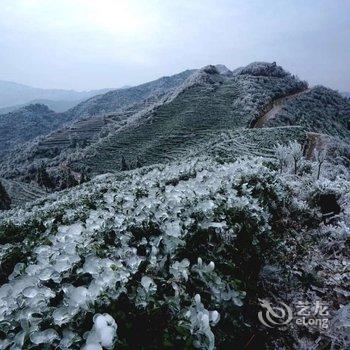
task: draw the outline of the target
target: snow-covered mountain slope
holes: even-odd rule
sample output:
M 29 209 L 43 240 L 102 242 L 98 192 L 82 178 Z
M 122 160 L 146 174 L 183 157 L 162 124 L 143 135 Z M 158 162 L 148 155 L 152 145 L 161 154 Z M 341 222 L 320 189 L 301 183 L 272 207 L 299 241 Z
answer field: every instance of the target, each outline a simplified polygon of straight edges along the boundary
M 0 165 L 0 176 L 18 181 L 36 181 L 38 168 L 45 167 L 53 183 L 53 188 L 60 189 L 63 180 L 62 168 L 68 169 L 78 178 L 89 178 L 97 174 L 122 170 L 187 158 L 191 154 L 207 154 L 209 146 L 220 142 L 220 134 L 229 134 L 229 143 L 236 144 L 230 150 L 232 156 L 247 154 L 270 155 L 277 142 L 286 143 L 293 140 L 301 141 L 312 157 L 313 149 L 309 141 L 312 132 L 311 143 L 321 144 L 328 137 L 327 145 L 341 161 L 348 164 L 350 155 L 348 118 L 350 109 L 350 102 L 334 91 L 323 87 L 308 88 L 307 83 L 290 74 L 274 63 L 256 62 L 232 72 L 224 66 L 207 66 L 197 71 L 186 71 L 174 76 L 164 78 L 132 88 L 114 91 L 85 101 L 75 109 L 60 115 L 76 121 L 29 143 L 5 156 Z M 274 116 L 266 121 L 265 116 Z M 260 130 L 251 131 L 255 127 Z M 74 184 L 80 181 L 70 181 Z
M 350 138 L 350 102 L 338 93 L 330 89 L 321 86 L 317 86 L 305 92 L 300 94 L 284 102 L 279 112 L 274 118 L 267 122 L 264 126 L 269 127 L 287 125 L 304 125 L 309 131 L 318 132 L 338 137 L 349 142 Z
M 33 104 L 22 108 L 4 115 L 0 115 L 0 155 L 2 156 L 11 150 L 19 146 L 23 148 L 23 144 L 39 136 L 47 134 L 63 125 L 68 120 L 50 110 L 47 106 L 40 104 Z
M 178 85 L 180 78 L 173 82 L 167 94 L 163 93 L 160 99 L 146 100 L 120 112 L 84 119 L 41 140 L 14 157 L 11 154 L 2 166 L 2 175 L 7 176 L 14 176 L 10 173 L 16 168 L 16 174 L 28 174 L 28 167 L 37 166 L 43 162 L 53 173 L 61 162 L 68 160 L 76 171 L 82 171 L 94 174 L 121 169 L 121 160 L 123 156 L 128 166 L 133 168 L 136 164 L 147 165 L 185 155 L 192 148 L 209 141 L 214 134 L 228 129 L 247 128 L 251 122 L 263 112 L 265 107 L 275 99 L 304 89 L 306 84 L 275 65 L 266 63 L 258 65 L 260 70 L 256 70 L 254 65 L 248 66 L 242 74 L 232 74 L 221 66 L 208 66 L 198 71 L 180 73 L 182 80 L 187 73 L 188 78 Z M 165 83 L 161 80 L 158 85 L 162 87 Z M 106 98 L 113 94 L 105 94 Z M 165 85 L 169 85 L 168 78 Z M 125 89 L 124 93 L 131 89 Z M 101 104 L 96 102 L 97 107 Z
M 348 307 L 346 303 L 346 271 L 339 271 L 336 280 L 332 269 L 349 260 L 345 247 L 349 234 L 349 173 L 338 168 L 338 176 L 328 175 L 327 164 L 322 167 L 320 180 L 316 180 L 318 164 L 299 159 L 298 174 L 294 175 L 291 147 L 283 156 L 286 161 L 281 169 L 279 163 L 272 159 L 252 157 L 222 164 L 211 158 L 198 158 L 166 165 L 158 165 L 115 174 L 100 175 L 90 182 L 72 189 L 51 195 L 27 205 L 22 209 L 5 212 L 0 217 L 0 251 L 1 267 L 0 308 L 1 348 L 30 348 L 91 349 L 181 348 L 221 349 L 225 348 L 252 349 L 265 344 L 267 349 L 279 349 L 278 344 L 305 346 L 316 336 L 320 342 L 344 349 L 349 345 L 345 330 L 337 327 L 347 320 L 342 316 Z M 316 300 L 314 288 L 330 308 L 332 323 L 329 329 L 301 330 L 292 326 L 288 331 L 274 332 L 262 327 L 256 320 L 258 298 L 268 298 L 271 291 L 277 293 L 276 297 L 287 302 L 297 299 L 312 302 Z M 337 205 L 332 214 L 324 205 L 325 196 L 331 197 Z M 274 280 L 266 273 L 272 269 L 280 271 Z M 315 273 L 317 279 L 304 279 Z M 310 250 L 318 254 L 309 256 Z
M 142 108 L 147 100 L 154 100 L 175 88 L 183 82 L 193 71 L 186 71 L 170 77 L 164 77 L 157 80 L 134 87 L 130 87 L 107 92 L 101 89 L 101 94 L 92 97 L 80 103 L 75 107 L 70 109 L 64 113 L 57 113 L 55 116 L 57 121 L 72 122 L 83 117 L 89 117 L 106 113 L 111 111 L 116 112 L 131 107 L 136 108 L 134 104 L 142 103 Z M 24 122 L 15 115 L 34 108 L 29 106 L 18 107 L 18 110 L 12 111 L 13 115 L 1 117 L 4 121 L 11 119 L 13 123 L 17 122 L 20 126 Z M 46 135 L 51 133 L 58 126 L 51 119 L 45 118 L 47 113 L 42 109 L 41 113 L 37 107 L 37 119 L 47 120 L 47 124 L 52 124 L 56 127 L 47 127 L 47 131 L 40 134 Z M 26 125 L 30 133 L 33 126 Z M 79 129 L 79 124 L 72 127 L 74 130 Z M 68 141 L 71 137 L 68 132 L 67 139 Z M 33 105 L 37 106 L 38 102 Z M 62 126 L 63 122 L 59 125 Z
M 287 74 L 282 77 L 262 77 L 247 74 L 232 77 L 225 74 L 221 74 L 215 66 L 208 66 L 197 72 L 189 78 L 170 100 L 128 120 L 128 123 L 90 147 L 86 148 L 84 157 L 79 156 L 76 163 L 90 167 L 92 173 L 98 173 L 101 168 L 110 171 L 117 168 L 122 156 L 131 164 L 135 164 L 139 158 L 147 165 L 157 162 L 172 159 L 177 155 L 184 154 L 198 143 L 208 142 L 214 133 L 230 129 L 247 128 L 251 120 L 259 115 L 264 106 L 276 98 L 299 90 L 304 88 L 305 83 L 298 80 Z
M 182 84 L 195 70 L 187 70 L 177 74 L 160 78 L 156 80 L 136 86 L 119 89 L 95 96 L 79 104 L 67 112 L 71 117 L 73 119 L 77 119 L 83 117 L 97 115 L 114 112 L 127 108 L 135 104 L 140 103 L 149 99 L 155 99 L 176 88 Z
M 60 157 L 60 162 L 69 158 L 69 154 L 77 149 L 81 149 L 91 142 L 96 142 L 106 130 L 116 128 L 132 115 L 160 101 L 166 96 L 173 93 L 195 70 L 190 70 L 168 77 L 164 77 L 138 86 L 115 90 L 108 93 L 99 95 L 85 101 L 64 113 L 52 113 L 52 118 L 46 118 L 47 113 L 37 114 L 37 119 L 50 124 L 46 129 L 36 132 L 37 125 L 30 125 L 17 118 L 17 115 L 23 115 L 22 111 L 33 107 L 26 107 L 22 109 L 0 117 L 4 120 L 4 130 L 16 122 L 21 128 L 24 124 L 28 131 L 24 136 L 22 132 L 17 131 L 15 137 L 11 137 L 11 145 L 16 148 L 18 138 L 23 136 L 28 143 L 20 147 L 21 151 L 15 150 L 6 154 L 7 149 L 3 148 L 4 156 L 2 163 L 6 168 L 16 172 L 26 163 L 30 168 L 34 168 L 50 159 Z M 29 173 L 28 166 L 23 171 L 24 176 Z M 33 140 L 32 134 L 36 136 L 42 135 L 42 137 Z M 57 126 L 52 119 L 61 123 Z M 62 152 L 67 149 L 66 153 L 61 156 Z M 107 113 L 113 111 L 112 115 Z
M 23 120 L 39 130 L 39 137 L 24 145 L 22 137 L 1 164 L 1 182 L 18 208 L 0 212 L 0 349 L 94 349 L 230 349 L 265 350 L 324 349 L 341 350 L 349 348 L 349 248 L 350 226 L 349 121 L 349 102 L 334 91 L 321 87 L 312 88 L 273 63 L 256 62 L 232 72 L 220 65 L 185 72 L 120 92 L 116 91 L 90 99 L 67 114 L 61 114 L 70 124 L 44 135 L 31 114 L 22 116 Z M 294 313 L 299 304 L 327 306 L 326 327 L 305 327 L 291 320 L 282 327 L 264 327 L 257 316 L 269 302 L 286 304 Z M 38 181 L 47 188 L 63 188 L 87 181 L 72 188 L 48 194 L 32 183 Z M 53 119 L 59 115 L 41 106 Z M 83 175 L 95 176 L 89 182 Z

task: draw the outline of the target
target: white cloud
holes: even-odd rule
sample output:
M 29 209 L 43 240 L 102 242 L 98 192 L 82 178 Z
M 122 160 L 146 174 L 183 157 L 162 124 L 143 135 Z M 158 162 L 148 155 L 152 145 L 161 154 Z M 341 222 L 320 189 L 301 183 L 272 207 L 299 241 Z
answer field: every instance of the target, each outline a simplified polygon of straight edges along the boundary
M 223 63 L 233 68 L 257 60 L 276 61 L 300 76 L 344 89 L 350 79 L 346 64 L 350 59 L 348 38 L 350 34 L 347 16 L 350 4 L 341 0 L 325 1 L 312 0 L 306 3 L 301 1 L 245 0 L 127 0 L 0 0 L 2 7 L 0 13 L 0 79 L 15 80 L 33 85 L 81 88 L 90 88 L 138 83 L 187 68 L 193 68 L 212 63 Z M 338 73 L 334 74 L 332 62 L 337 62 Z M 332 72 L 332 76 L 325 76 L 324 71 Z

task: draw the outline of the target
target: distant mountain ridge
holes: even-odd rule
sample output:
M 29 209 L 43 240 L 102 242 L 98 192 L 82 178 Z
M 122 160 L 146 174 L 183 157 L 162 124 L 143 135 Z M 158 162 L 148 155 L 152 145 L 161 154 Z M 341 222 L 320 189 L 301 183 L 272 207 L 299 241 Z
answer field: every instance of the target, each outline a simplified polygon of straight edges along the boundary
M 25 104 L 37 100 L 67 101 L 80 101 L 91 97 L 98 94 L 102 94 L 112 89 L 104 89 L 85 91 L 81 91 L 58 89 L 48 89 L 38 88 L 26 85 L 13 82 L 5 81 L 0 81 L 0 108 L 4 107 L 8 107 Z
M 100 94 L 80 103 L 75 107 L 65 113 L 70 114 L 72 119 L 77 119 L 86 116 L 90 116 L 114 112 L 148 100 L 153 100 L 160 97 L 169 91 L 181 85 L 195 70 L 186 70 L 186 71 L 170 76 L 162 77 L 156 80 L 132 87 L 128 87 L 110 91 L 104 94 Z
M 63 101 L 65 100 L 58 101 L 43 99 L 37 99 L 24 104 L 0 108 L 0 115 L 9 113 L 30 105 L 37 104 L 41 104 L 45 105 L 51 109 L 52 110 L 59 113 L 64 112 L 75 106 L 81 102 L 81 100 L 67 101 Z

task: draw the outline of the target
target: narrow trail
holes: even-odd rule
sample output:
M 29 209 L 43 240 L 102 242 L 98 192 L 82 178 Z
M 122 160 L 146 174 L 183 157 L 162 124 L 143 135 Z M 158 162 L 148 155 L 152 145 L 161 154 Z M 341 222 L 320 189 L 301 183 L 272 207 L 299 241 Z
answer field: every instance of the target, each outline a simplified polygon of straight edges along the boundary
M 305 157 L 308 159 L 312 159 L 314 154 L 315 150 L 320 150 L 327 149 L 330 141 L 330 137 L 327 135 L 321 133 L 309 132 L 307 134 L 307 141 L 305 149 Z
M 253 124 L 252 128 L 260 128 L 264 126 L 266 122 L 276 117 L 277 114 L 281 111 L 283 106 L 286 101 L 293 99 L 311 90 L 312 89 L 308 88 L 304 90 L 284 97 L 276 99 L 272 104 L 272 108 L 267 112 L 257 119 L 257 121 Z

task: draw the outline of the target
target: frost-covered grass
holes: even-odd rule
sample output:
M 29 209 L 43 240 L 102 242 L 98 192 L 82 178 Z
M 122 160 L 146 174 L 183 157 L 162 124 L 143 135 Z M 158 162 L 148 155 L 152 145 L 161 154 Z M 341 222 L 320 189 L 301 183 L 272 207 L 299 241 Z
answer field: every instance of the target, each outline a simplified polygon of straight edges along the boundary
M 323 176 L 316 182 L 314 172 L 294 175 L 292 165 L 280 173 L 277 163 L 258 157 L 222 164 L 210 159 L 198 159 L 140 169 L 116 175 L 111 174 L 103 175 L 88 183 L 71 190 L 53 194 L 21 209 L 2 214 L 0 225 L 1 260 L 0 315 L 0 326 L 2 333 L 1 348 L 35 348 L 88 349 L 170 348 L 194 348 L 211 349 L 232 346 L 243 348 L 251 336 L 255 324 L 244 311 L 257 297 L 258 274 L 264 263 L 271 260 L 271 253 L 278 249 L 283 252 L 284 243 L 292 229 L 303 234 L 316 229 L 323 222 L 319 206 L 320 194 L 334 192 L 342 206 L 348 199 L 341 193 L 350 187 L 347 178 L 328 180 Z M 349 225 L 348 219 L 342 219 L 345 226 Z

